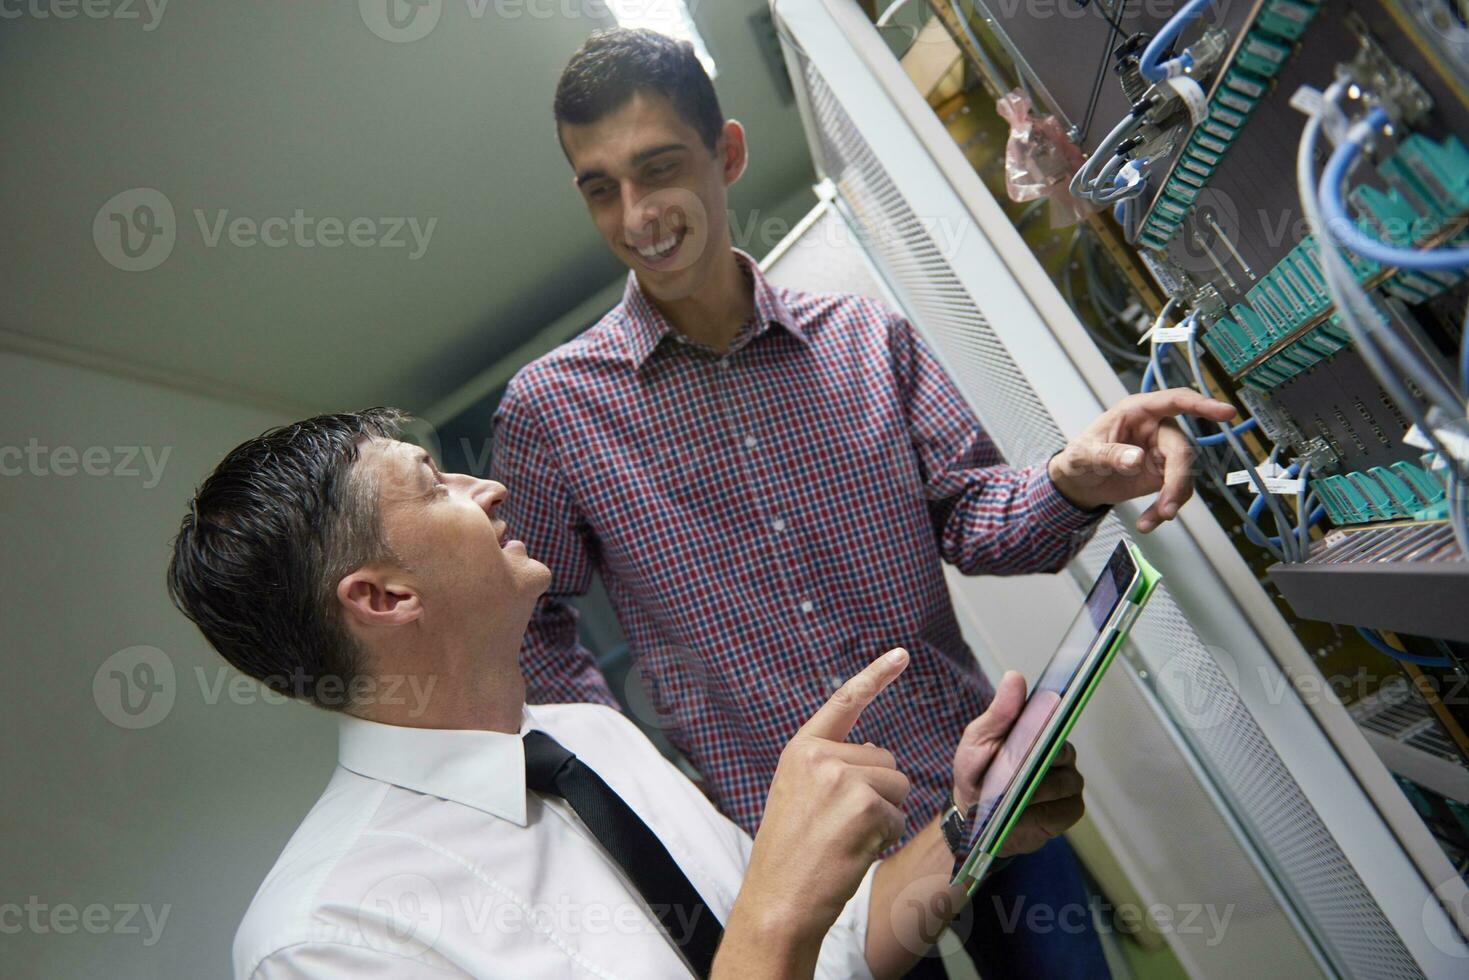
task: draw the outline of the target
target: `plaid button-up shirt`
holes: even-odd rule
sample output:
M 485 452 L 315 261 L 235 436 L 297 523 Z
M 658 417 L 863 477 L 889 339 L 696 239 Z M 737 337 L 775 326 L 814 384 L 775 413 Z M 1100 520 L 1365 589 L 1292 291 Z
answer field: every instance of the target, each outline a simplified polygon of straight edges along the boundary
M 522 655 L 530 702 L 616 701 L 588 651 L 578 643 L 576 613 L 565 600 L 586 592 L 593 570 L 600 572 L 629 644 L 638 689 L 627 692 L 641 719 L 659 725 L 701 773 L 716 804 L 753 834 L 783 745 L 837 686 L 891 646 L 910 650 L 910 667 L 865 711 L 851 737 L 889 748 L 914 785 L 908 803 L 910 833 L 948 806 L 956 739 L 993 693 L 960 633 L 940 565 L 946 559 L 968 574 L 1059 570 L 1091 536 L 1100 512 L 1082 512 L 1059 494 L 1043 468 L 1007 467 L 953 384 L 906 320 L 867 298 L 790 292 L 769 286 L 749 256 L 737 254 L 754 290 L 755 314 L 724 355 L 684 339 L 645 297 L 631 274 L 622 303 L 582 335 L 524 368 L 510 384 L 496 414 L 491 472 L 511 489 L 504 513 L 512 533 L 552 570 L 552 583 L 530 623 Z

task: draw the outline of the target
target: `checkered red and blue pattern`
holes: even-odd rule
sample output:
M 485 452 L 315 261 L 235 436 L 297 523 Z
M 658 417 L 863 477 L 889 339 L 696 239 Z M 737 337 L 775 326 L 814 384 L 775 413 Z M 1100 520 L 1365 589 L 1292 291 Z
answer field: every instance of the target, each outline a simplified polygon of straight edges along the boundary
M 496 415 L 492 474 L 511 488 L 505 512 L 511 531 L 554 575 L 530 625 L 522 655 L 531 702 L 616 701 L 588 651 L 578 643 L 576 613 L 565 600 L 586 591 L 593 570 L 600 571 L 625 633 L 645 698 L 631 691 L 642 719 L 659 725 L 702 774 L 717 805 L 753 834 L 783 745 L 836 687 L 888 648 L 904 646 L 913 654 L 907 672 L 866 710 L 851 738 L 889 747 L 913 782 L 908 827 L 914 832 L 948 804 L 953 749 L 964 726 L 982 710 L 992 692 L 960 634 L 940 566 L 946 560 L 967 573 L 1017 573 L 1060 569 L 1090 537 L 1100 514 L 1078 510 L 1058 493 L 1042 468 L 1007 467 L 953 384 L 906 320 L 867 298 L 775 290 L 746 255 L 737 255 L 754 287 L 756 314 L 723 356 L 687 340 L 652 306 L 631 274 L 623 302 L 586 333 L 523 369 L 510 384 Z

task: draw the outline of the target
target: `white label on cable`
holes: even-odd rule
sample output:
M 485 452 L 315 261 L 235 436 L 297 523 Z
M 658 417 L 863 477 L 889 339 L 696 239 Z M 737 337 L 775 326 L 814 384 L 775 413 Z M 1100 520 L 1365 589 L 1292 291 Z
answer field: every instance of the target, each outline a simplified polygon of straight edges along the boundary
M 1265 477 L 1262 481 L 1267 492 L 1274 494 L 1293 495 L 1298 495 L 1305 491 L 1305 481 L 1297 478 L 1273 477 Z M 1251 492 L 1258 493 L 1258 489 L 1252 482 L 1250 486 Z
M 1263 480 L 1281 476 L 1285 471 L 1284 467 L 1267 459 L 1256 467 L 1257 472 Z M 1226 480 L 1227 485 L 1253 484 L 1247 471 L 1239 470 L 1227 473 Z
M 1169 85 L 1187 106 L 1192 126 L 1199 126 L 1208 116 L 1208 106 L 1207 99 L 1201 87 L 1194 79 L 1184 76 L 1177 76 L 1164 79 L 1162 84 Z
M 1188 341 L 1193 335 L 1194 331 L 1192 326 L 1159 327 L 1151 332 L 1150 339 L 1156 343 L 1176 343 Z
M 1303 85 L 1290 97 L 1289 106 L 1307 115 L 1314 115 L 1318 113 L 1323 103 L 1322 92 L 1310 86 Z
M 1325 536 L 1324 541 L 1327 548 L 1334 548 L 1345 542 L 1348 539 L 1346 533 L 1340 530 L 1332 530 Z

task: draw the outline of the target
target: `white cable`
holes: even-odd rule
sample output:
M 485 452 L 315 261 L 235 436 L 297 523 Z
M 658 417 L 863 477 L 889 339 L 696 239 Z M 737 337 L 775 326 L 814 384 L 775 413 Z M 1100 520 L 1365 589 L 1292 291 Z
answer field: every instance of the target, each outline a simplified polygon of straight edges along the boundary
M 1091 190 L 1090 184 L 1094 180 L 1093 173 L 1100 160 L 1110 163 L 1116 147 L 1135 129 L 1141 125 L 1141 118 L 1129 112 L 1108 134 L 1073 177 L 1069 189 L 1073 195 L 1090 200 Z

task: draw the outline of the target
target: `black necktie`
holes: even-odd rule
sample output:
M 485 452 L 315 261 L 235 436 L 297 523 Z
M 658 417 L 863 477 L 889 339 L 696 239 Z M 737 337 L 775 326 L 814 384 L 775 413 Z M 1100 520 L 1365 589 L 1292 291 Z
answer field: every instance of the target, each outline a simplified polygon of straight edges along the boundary
M 698 977 L 708 977 L 723 927 L 655 834 L 600 776 L 546 733 L 533 730 L 524 735 L 527 787 L 533 791 L 563 797 L 606 850 L 634 882 L 671 940 L 682 952 Z

